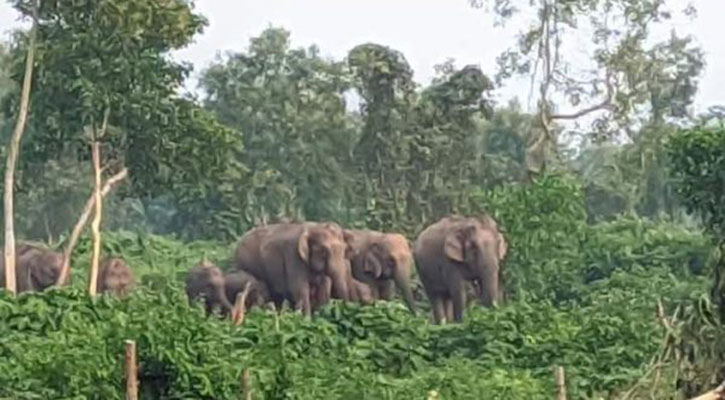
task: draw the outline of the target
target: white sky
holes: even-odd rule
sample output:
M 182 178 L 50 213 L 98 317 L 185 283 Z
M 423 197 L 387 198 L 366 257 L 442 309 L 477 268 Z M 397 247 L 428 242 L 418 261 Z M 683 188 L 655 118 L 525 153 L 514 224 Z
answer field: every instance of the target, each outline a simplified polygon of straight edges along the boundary
M 366 42 L 374 42 L 389 46 L 402 52 L 414 70 L 416 82 L 427 83 L 434 74 L 433 66 L 453 57 L 457 65 L 478 64 L 491 77 L 494 73 L 496 56 L 514 43 L 514 33 L 518 30 L 516 26 L 510 26 L 505 30 L 493 27 L 492 17 L 483 10 L 470 7 L 468 0 L 211 0 L 196 0 L 196 9 L 209 19 L 210 24 L 191 46 L 177 53 L 176 57 L 195 63 L 195 73 L 212 61 L 219 52 L 245 50 L 250 37 L 256 36 L 269 25 L 283 27 L 291 32 L 293 46 L 306 46 L 317 43 L 323 54 L 340 59 L 354 46 Z M 696 101 L 696 111 L 704 111 L 708 106 L 725 103 L 725 42 L 722 38 L 724 28 L 717 28 L 725 16 L 725 0 L 691 0 L 699 12 L 694 24 L 676 26 L 679 31 L 693 34 L 706 54 L 707 65 Z M 7 31 L 20 25 L 17 15 L 7 1 L 0 0 L 0 32 L 7 38 Z M 497 94 L 501 102 L 517 95 L 525 104 L 528 94 L 528 84 L 512 84 Z M 689 0 L 670 0 L 679 12 Z M 186 86 L 193 87 L 195 83 L 191 82 Z

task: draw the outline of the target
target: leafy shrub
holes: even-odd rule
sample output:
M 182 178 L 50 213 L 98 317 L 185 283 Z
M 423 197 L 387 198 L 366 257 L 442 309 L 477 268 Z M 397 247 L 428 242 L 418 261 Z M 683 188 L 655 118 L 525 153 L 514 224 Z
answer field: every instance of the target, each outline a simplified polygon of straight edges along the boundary
M 689 274 L 704 275 L 706 262 L 711 246 L 709 239 L 704 234 L 686 229 L 668 222 L 654 222 L 646 219 L 634 218 L 620 218 L 611 222 L 605 222 L 592 226 L 588 230 L 587 239 L 582 248 L 584 255 L 584 262 L 587 267 L 586 278 L 589 281 L 610 276 L 614 270 L 641 267 L 646 269 L 661 268 L 670 271 L 681 278 Z

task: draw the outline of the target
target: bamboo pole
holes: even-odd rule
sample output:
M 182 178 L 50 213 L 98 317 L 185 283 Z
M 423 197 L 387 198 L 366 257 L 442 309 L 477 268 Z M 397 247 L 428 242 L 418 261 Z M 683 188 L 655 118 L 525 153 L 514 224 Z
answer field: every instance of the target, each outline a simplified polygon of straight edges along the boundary
M 4 270 L 6 287 L 12 294 L 17 293 L 15 269 L 16 265 L 14 219 L 14 176 L 20 149 L 20 143 L 26 128 L 27 118 L 29 110 L 30 92 L 32 84 L 32 76 L 36 45 L 38 18 L 38 4 L 37 0 L 33 4 L 32 9 L 33 23 L 30 33 L 29 45 L 27 55 L 18 116 L 9 147 L 4 178 L 4 194 L 3 198 L 4 206 L 4 260 L 5 266 Z
M 566 392 L 565 375 L 563 366 L 556 366 L 554 370 L 556 386 L 557 388 L 557 400 L 567 400 Z
M 95 194 L 92 194 L 87 201 L 83 211 L 72 231 L 65 249 L 64 254 L 63 266 L 56 285 L 61 286 L 65 284 L 68 278 L 70 270 L 70 260 L 72 253 L 83 230 L 86 225 L 89 218 L 95 207 Z M 107 180 L 101 192 L 101 196 L 105 197 L 114 187 L 128 176 L 128 170 L 125 168 Z
M 125 364 L 126 386 L 126 400 L 138 400 L 138 382 L 137 371 L 136 348 L 136 342 L 131 340 L 126 340 L 125 345 Z

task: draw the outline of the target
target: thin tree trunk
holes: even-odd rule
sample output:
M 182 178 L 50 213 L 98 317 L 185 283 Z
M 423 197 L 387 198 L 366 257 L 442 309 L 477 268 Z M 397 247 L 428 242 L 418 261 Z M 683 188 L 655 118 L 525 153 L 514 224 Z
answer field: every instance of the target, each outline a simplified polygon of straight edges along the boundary
M 65 249 L 64 254 L 63 267 L 57 283 L 58 287 L 64 285 L 68 278 L 70 270 L 70 259 L 79 238 L 91 214 L 95 208 L 95 192 L 87 201 L 83 211 L 72 231 Z M 111 191 L 113 187 L 127 177 L 128 173 L 128 169 L 124 168 L 122 170 L 107 180 L 101 192 L 101 196 L 104 197 Z
M 16 294 L 15 252 L 14 209 L 13 197 L 14 193 L 14 175 L 18 158 L 21 139 L 26 127 L 32 81 L 32 75 L 36 46 L 38 5 L 36 0 L 33 5 L 33 25 L 30 32 L 30 40 L 27 55 L 22 89 L 19 113 L 11 140 L 7 159 L 4 183 L 4 207 L 5 237 L 4 252 L 6 288 L 12 293 Z
M 100 258 L 101 244 L 101 237 L 100 228 L 102 216 L 101 176 L 100 159 L 100 144 L 95 137 L 92 144 L 92 156 L 95 176 L 94 195 L 94 218 L 92 222 L 93 244 L 92 260 L 89 279 L 89 292 L 91 296 L 95 296 L 97 292 L 97 282 Z
M 89 280 L 89 292 L 91 296 L 97 295 L 97 281 L 99 269 L 101 246 L 101 234 L 100 229 L 103 210 L 102 205 L 102 172 L 101 165 L 100 144 L 99 139 L 104 136 L 107 128 L 109 114 L 109 110 L 106 109 L 104 116 L 100 134 L 98 134 L 93 126 L 92 149 L 92 157 L 95 181 L 94 188 L 94 195 L 95 203 L 94 218 L 92 222 L 93 240 L 93 249 Z

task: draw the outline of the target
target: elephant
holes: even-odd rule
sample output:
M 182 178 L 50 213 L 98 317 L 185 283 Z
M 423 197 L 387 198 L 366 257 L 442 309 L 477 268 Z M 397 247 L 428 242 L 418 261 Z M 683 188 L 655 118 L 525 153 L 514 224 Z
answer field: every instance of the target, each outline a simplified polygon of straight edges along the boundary
M 186 292 L 191 304 L 198 299 L 203 298 L 205 303 L 205 307 L 207 314 L 211 314 L 218 305 L 223 315 L 228 315 L 231 313 L 233 306 L 226 295 L 225 286 L 225 278 L 221 269 L 207 260 L 203 260 L 192 268 L 187 275 L 186 280 Z
M 17 293 L 32 291 L 43 291 L 49 287 L 56 284 L 62 268 L 64 258 L 63 254 L 40 246 L 41 245 L 24 243 L 18 245 L 16 249 L 16 289 Z M 4 258 L 0 258 L 0 287 L 5 288 L 5 269 Z M 70 282 L 70 276 L 65 284 L 67 286 Z
M 352 248 L 351 265 L 353 278 L 369 287 L 373 299 L 393 300 L 396 285 L 401 292 L 404 300 L 411 313 L 416 314 L 411 285 L 411 277 L 413 266 L 413 258 L 408 241 L 403 235 L 396 233 L 386 233 L 370 230 L 346 230 L 346 238 L 350 247 Z
M 417 238 L 413 253 L 417 269 L 427 296 L 433 307 L 433 317 L 436 324 L 440 324 L 445 317 L 448 322 L 462 322 L 466 298 L 465 282 L 474 283 L 475 291 L 484 307 L 494 306 L 500 297 L 499 286 L 499 276 L 500 264 L 507 252 L 507 244 L 495 221 L 488 215 L 480 218 L 455 215 L 443 218 L 425 229 Z
M 97 282 L 97 289 L 99 293 L 108 292 L 121 296 L 124 296 L 131 292 L 136 286 L 136 279 L 132 270 L 123 259 L 113 257 L 104 260 L 99 270 Z
M 346 256 L 347 245 L 344 240 L 342 227 L 333 222 L 303 222 L 271 224 L 254 228 L 242 236 L 234 254 L 233 268 L 246 271 L 267 285 L 272 299 L 277 309 L 281 309 L 284 300 L 288 300 L 295 309 L 299 309 L 307 316 L 311 316 L 312 308 L 311 295 L 321 295 L 324 303 L 327 291 L 326 286 L 331 285 L 330 293 L 345 300 L 349 298 L 347 279 L 349 272 Z
M 266 284 L 258 280 L 248 273 L 242 270 L 228 271 L 224 276 L 224 283 L 226 298 L 234 304 L 238 295 L 244 291 L 246 285 L 249 285 L 248 292 L 245 303 L 245 309 L 250 309 L 255 306 L 263 307 L 266 303 L 270 301 L 270 295 Z

